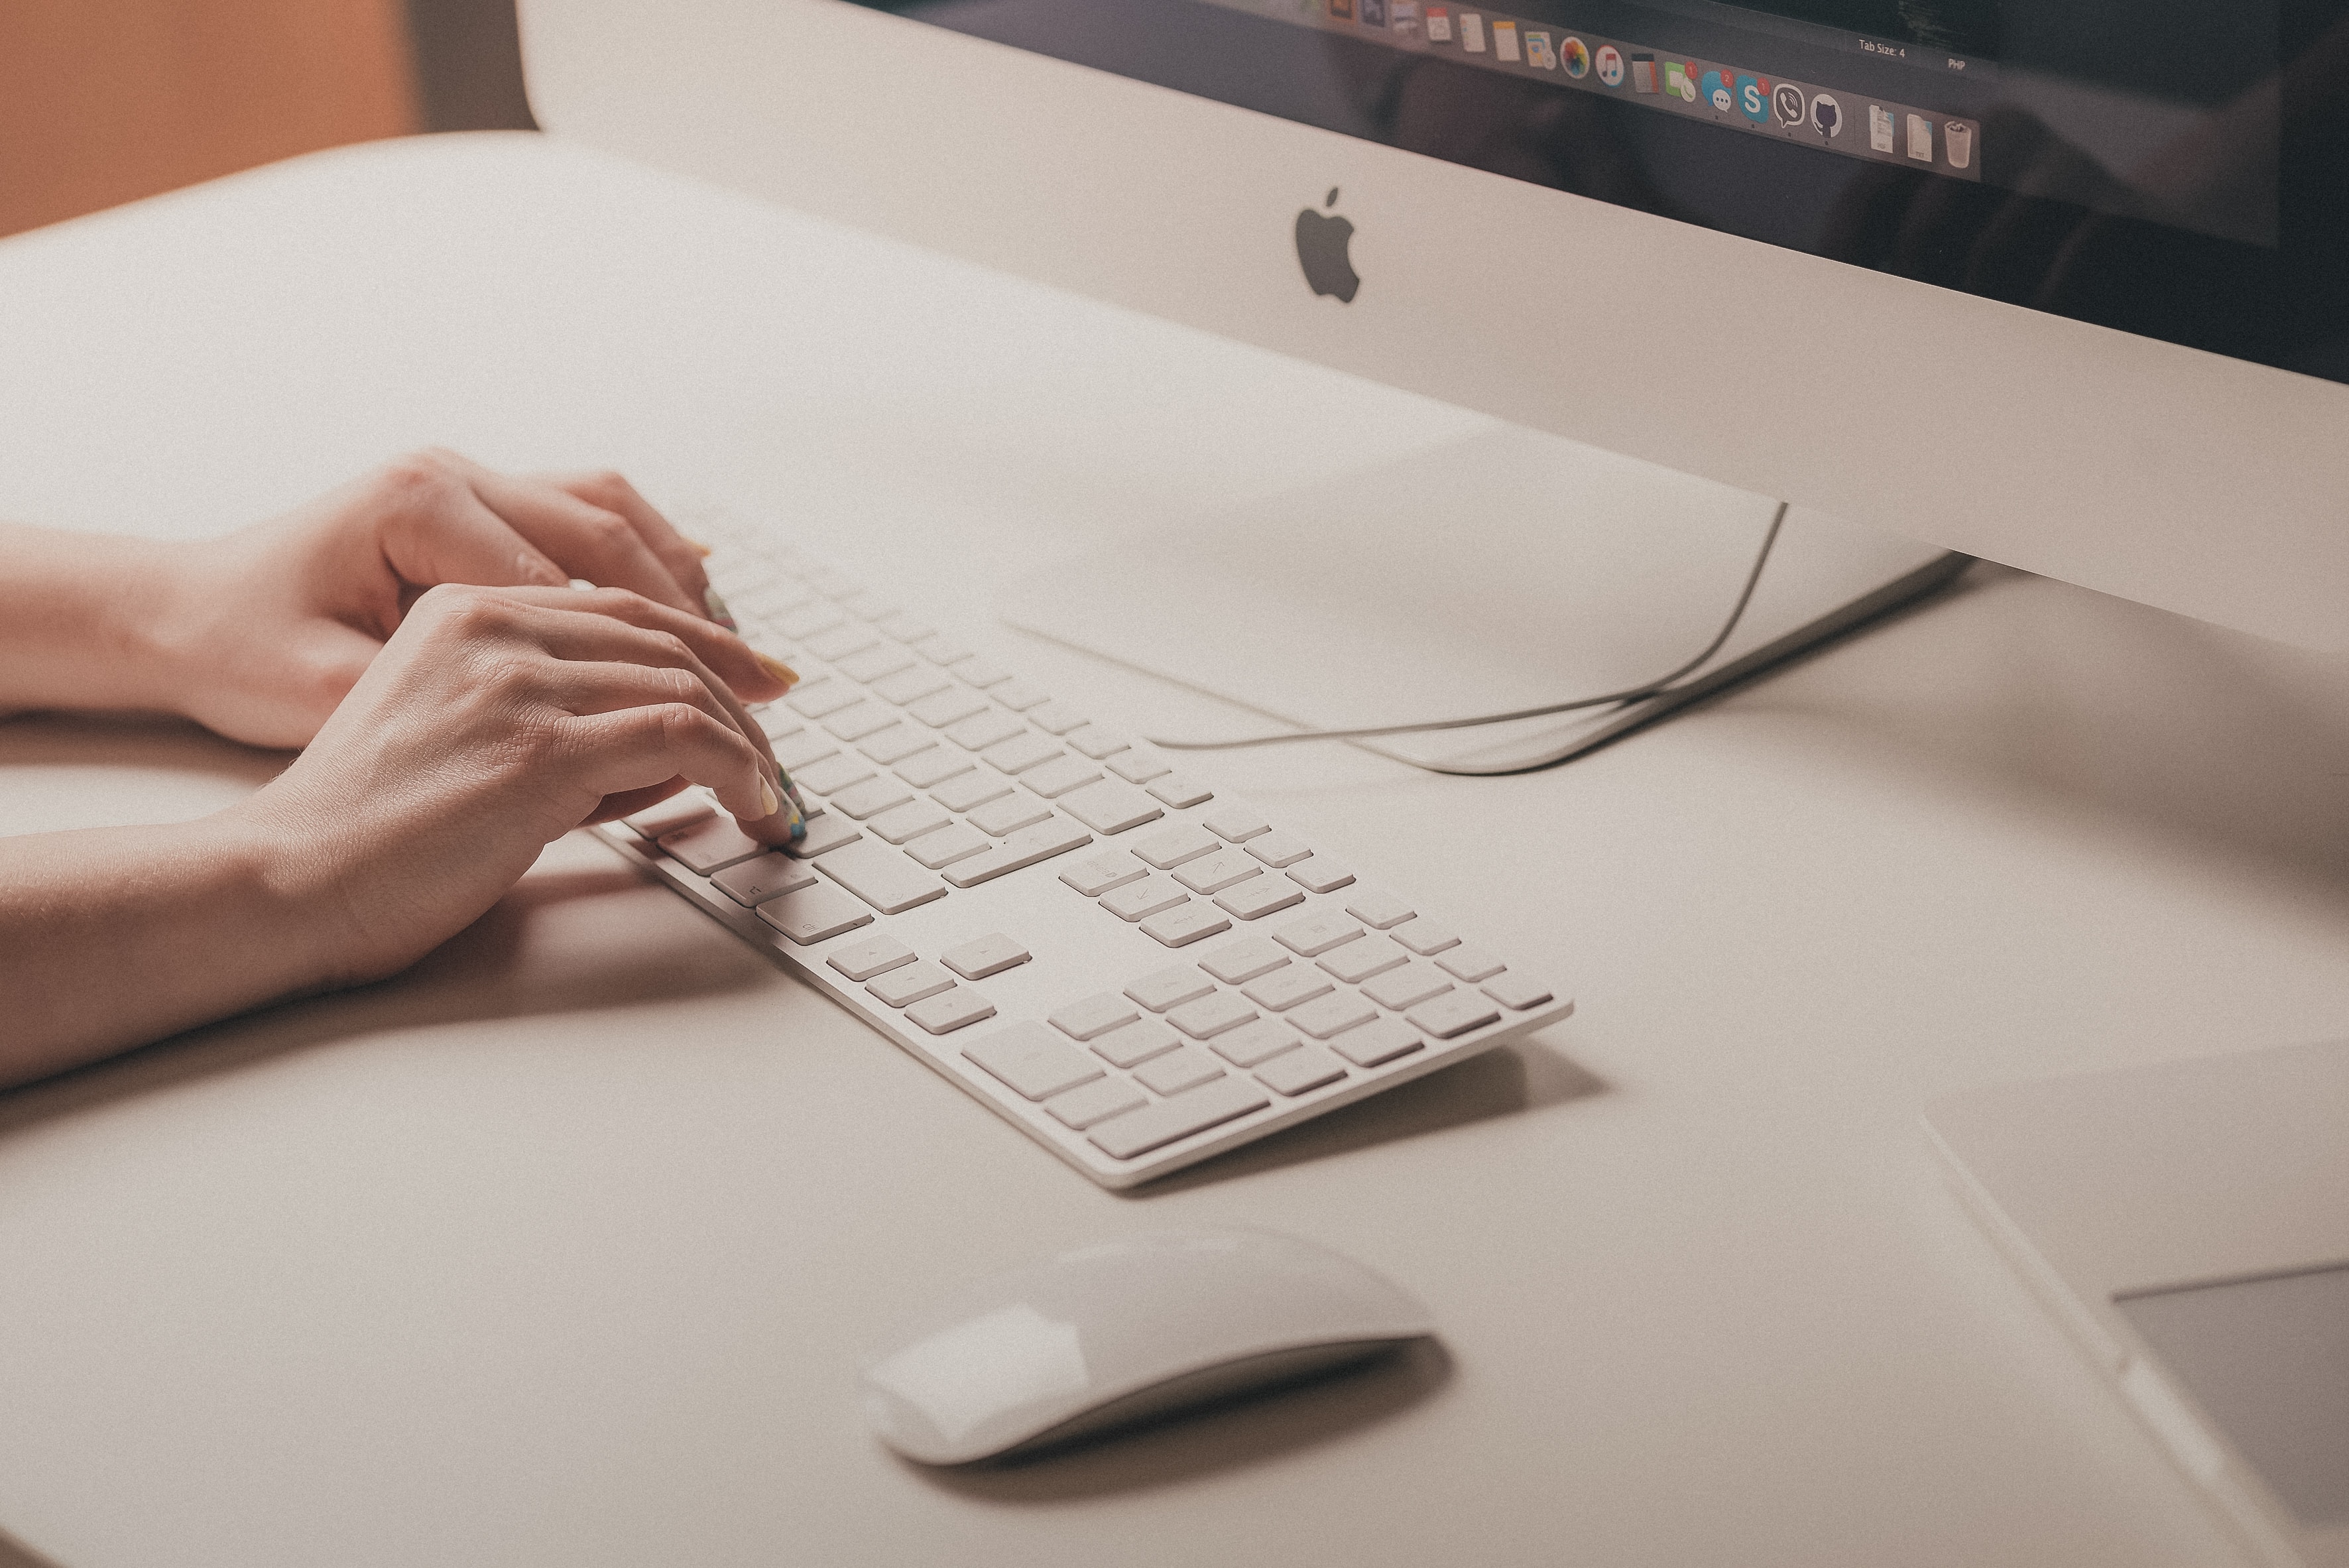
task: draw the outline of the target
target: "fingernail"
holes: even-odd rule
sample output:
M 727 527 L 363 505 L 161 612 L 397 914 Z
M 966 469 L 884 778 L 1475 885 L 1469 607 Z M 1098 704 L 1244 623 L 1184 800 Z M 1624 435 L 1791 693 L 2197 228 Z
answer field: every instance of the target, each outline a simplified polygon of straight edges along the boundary
M 796 686 L 800 679 L 795 671 L 777 658 L 764 653 L 753 650 L 757 661 L 769 675 L 788 687 Z
M 806 804 L 798 788 L 785 773 L 782 778 L 782 786 L 803 818 L 807 813 Z
M 545 586 L 562 586 L 567 581 L 562 573 L 530 553 L 517 555 L 518 571 L 525 582 Z
M 763 817 L 772 817 L 781 810 L 781 801 L 773 786 L 761 776 L 760 782 L 761 797 Z
M 712 621 L 730 631 L 739 629 L 725 602 L 714 587 L 705 589 L 704 597 L 705 606 Z
M 714 553 L 712 547 L 691 538 L 680 535 L 680 539 L 703 558 L 707 558 Z

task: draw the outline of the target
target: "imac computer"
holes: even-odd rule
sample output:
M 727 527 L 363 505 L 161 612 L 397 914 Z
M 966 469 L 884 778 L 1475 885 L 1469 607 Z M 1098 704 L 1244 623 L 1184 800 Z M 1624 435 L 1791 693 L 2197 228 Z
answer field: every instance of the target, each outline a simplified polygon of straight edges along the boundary
M 2336 0 L 523 0 L 523 44 L 535 110 L 548 129 L 816 213 L 1496 417 L 1474 437 L 1049 572 L 1008 605 L 1013 621 L 1309 726 L 1384 726 L 1639 688 L 1703 646 L 1774 541 L 1744 622 L 1674 692 L 1753 667 L 1926 591 L 1975 556 L 2317 648 L 2349 644 L 2349 9 Z M 1379 738 L 1421 763 L 1493 771 L 1564 756 L 1650 714 L 1623 703 L 1489 728 Z

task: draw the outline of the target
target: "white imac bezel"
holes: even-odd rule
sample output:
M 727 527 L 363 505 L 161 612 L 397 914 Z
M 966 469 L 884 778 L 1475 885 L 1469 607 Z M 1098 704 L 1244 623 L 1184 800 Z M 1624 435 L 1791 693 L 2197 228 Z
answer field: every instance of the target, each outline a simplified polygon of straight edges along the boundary
M 526 72 L 533 111 L 552 133 L 884 234 L 1724 483 L 2158 606 L 2313 648 L 2349 647 L 2349 387 L 1808 256 L 1116 77 L 835 0 L 519 0 Z M 1366 284 L 1350 305 L 1309 291 L 1291 247 L 1295 215 L 1335 186 L 1358 231 L 1354 257 Z M 1539 315 L 1515 306 L 1536 294 L 1571 305 Z

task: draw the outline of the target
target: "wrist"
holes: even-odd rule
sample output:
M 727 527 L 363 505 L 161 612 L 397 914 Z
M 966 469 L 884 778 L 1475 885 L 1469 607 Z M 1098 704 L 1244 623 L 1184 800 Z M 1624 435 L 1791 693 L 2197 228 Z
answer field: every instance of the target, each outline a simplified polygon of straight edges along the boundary
M 345 891 L 349 883 L 319 836 L 285 819 L 267 785 L 252 798 L 187 826 L 212 872 L 220 910 L 233 913 L 250 937 L 249 949 L 260 961 L 272 998 L 334 989 L 378 977 L 365 965 L 352 907 Z

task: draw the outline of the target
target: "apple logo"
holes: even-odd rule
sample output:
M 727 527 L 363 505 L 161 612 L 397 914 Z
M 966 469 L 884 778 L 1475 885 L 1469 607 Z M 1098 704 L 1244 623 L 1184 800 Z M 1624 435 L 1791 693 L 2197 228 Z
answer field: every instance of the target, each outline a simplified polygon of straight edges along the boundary
M 1355 296 L 1361 283 L 1347 254 L 1354 229 L 1349 219 L 1307 208 L 1299 212 L 1295 225 L 1295 241 L 1299 260 L 1307 281 L 1316 295 L 1332 295 L 1349 304 Z M 1340 192 L 1332 187 L 1324 206 L 1334 207 Z

